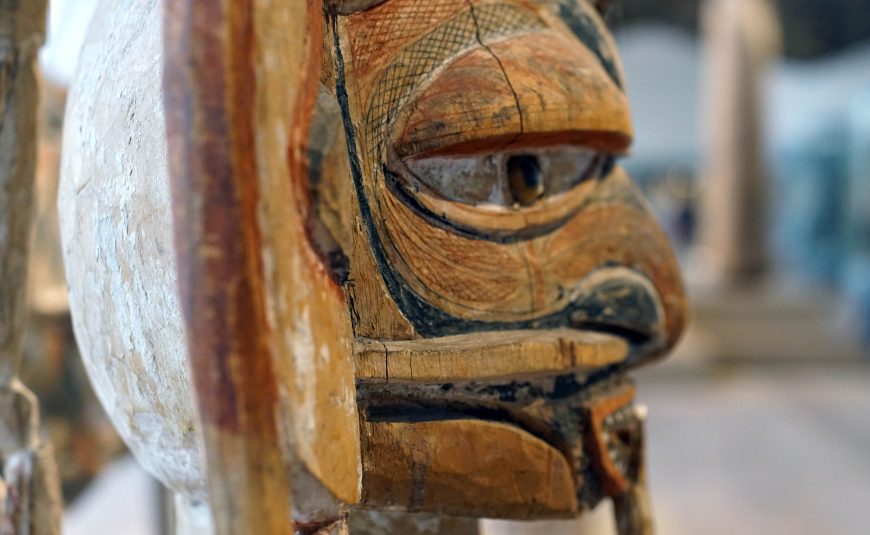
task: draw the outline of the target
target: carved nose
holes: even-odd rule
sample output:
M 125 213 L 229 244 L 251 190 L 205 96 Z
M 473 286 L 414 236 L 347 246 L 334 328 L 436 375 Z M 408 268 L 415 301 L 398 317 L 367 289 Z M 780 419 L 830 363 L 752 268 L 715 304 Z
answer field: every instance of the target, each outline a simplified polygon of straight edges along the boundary
M 618 335 L 632 343 L 638 345 L 650 342 L 662 342 L 664 337 L 663 307 L 658 293 L 651 282 L 639 274 L 627 268 L 619 267 L 602 269 L 592 274 L 588 279 L 595 282 L 569 307 L 572 311 L 570 318 L 572 326 L 580 328 L 589 328 Z

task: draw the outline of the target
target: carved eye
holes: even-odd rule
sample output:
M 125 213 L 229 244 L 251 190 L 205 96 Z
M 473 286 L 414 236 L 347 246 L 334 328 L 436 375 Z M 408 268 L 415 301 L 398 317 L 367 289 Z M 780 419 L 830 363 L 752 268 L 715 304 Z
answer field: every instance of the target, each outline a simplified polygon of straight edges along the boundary
M 523 206 L 529 206 L 544 195 L 544 182 L 540 165 L 536 156 L 532 155 L 517 155 L 507 158 L 506 168 L 509 190 L 514 201 Z
M 417 181 L 444 199 L 471 205 L 490 205 L 514 208 L 530 207 L 541 200 L 561 194 L 590 179 L 599 176 L 605 156 L 591 149 L 573 146 L 566 146 L 513 153 L 507 152 L 490 155 L 459 156 L 455 157 L 439 156 L 405 160 L 411 178 L 405 176 L 405 186 L 413 192 L 419 191 L 420 186 L 412 182 Z

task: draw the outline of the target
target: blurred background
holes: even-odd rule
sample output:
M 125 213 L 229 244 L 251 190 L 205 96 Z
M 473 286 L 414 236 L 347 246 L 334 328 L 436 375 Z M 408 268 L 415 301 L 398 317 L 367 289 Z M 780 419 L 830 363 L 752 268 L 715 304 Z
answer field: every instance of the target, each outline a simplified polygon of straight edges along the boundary
M 867 534 L 870 526 L 870 2 L 863 0 L 621 0 L 609 17 L 622 55 L 636 126 L 636 143 L 623 163 L 646 193 L 670 235 L 682 261 L 695 317 L 687 335 L 672 358 L 639 374 L 639 399 L 649 407 L 649 468 L 659 534 Z M 165 534 L 164 496 L 159 486 L 128 457 L 96 401 L 79 362 L 69 320 L 59 247 L 55 198 L 66 90 L 74 74 L 78 52 L 97 2 L 93 0 L 52 0 L 49 40 L 40 57 L 44 74 L 38 178 L 39 208 L 31 281 L 33 309 L 23 379 L 42 399 L 45 426 L 56 447 L 64 481 L 67 534 Z M 604 509 L 582 524 L 532 524 L 528 533 L 613 533 Z M 488 533 L 499 533 L 505 523 L 488 523 Z

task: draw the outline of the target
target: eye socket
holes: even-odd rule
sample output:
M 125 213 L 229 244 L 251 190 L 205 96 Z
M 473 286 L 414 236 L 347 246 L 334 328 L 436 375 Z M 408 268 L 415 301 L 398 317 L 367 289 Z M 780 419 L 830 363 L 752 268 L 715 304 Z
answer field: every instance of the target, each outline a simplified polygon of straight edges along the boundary
M 405 162 L 412 178 L 416 179 L 445 199 L 474 205 L 485 204 L 504 205 L 504 194 L 498 167 L 499 159 L 494 156 L 485 156 L 455 157 L 431 157 L 419 159 L 410 159 Z M 403 176 L 407 183 L 409 177 Z
M 517 209 L 531 206 L 540 200 L 561 194 L 590 179 L 597 178 L 607 157 L 592 149 L 574 146 L 564 146 L 533 150 L 528 150 L 520 153 L 504 152 L 491 155 L 450 156 L 438 156 L 404 160 L 411 179 L 404 173 L 400 173 L 412 193 L 419 191 L 421 184 L 447 200 L 477 206 L 499 206 Z

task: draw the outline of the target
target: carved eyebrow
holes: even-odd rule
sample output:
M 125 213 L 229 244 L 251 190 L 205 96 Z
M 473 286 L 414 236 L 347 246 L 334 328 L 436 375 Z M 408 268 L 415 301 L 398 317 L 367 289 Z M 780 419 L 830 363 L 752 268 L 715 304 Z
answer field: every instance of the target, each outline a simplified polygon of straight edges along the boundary
M 387 0 L 325 0 L 324 7 L 328 12 L 340 15 L 348 15 L 367 10 L 386 1 Z M 588 0 L 602 16 L 606 15 L 614 2 L 613 0 Z
M 412 93 L 422 79 L 444 60 L 493 36 L 544 28 L 544 23 L 532 12 L 512 4 L 485 4 L 472 11 L 466 10 L 449 19 L 404 49 L 382 73 L 375 85 L 365 117 L 366 130 L 365 137 L 368 147 L 368 155 L 376 161 L 384 145 L 386 133 L 405 101 Z

